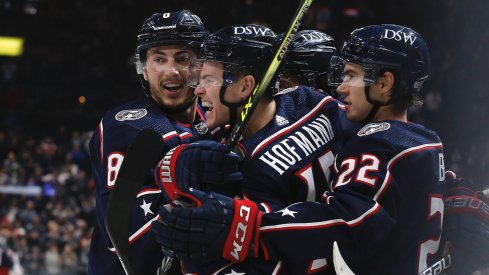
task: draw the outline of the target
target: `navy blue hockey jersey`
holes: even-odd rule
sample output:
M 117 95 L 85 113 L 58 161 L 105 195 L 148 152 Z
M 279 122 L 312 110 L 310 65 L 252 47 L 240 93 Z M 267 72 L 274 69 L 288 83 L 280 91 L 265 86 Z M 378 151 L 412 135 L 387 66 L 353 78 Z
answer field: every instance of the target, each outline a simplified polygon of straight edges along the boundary
M 335 161 L 335 167 L 338 173 L 332 184 L 332 192 L 326 192 L 322 202 L 305 202 L 293 204 L 279 211 L 263 215 L 260 230 L 260 251 L 266 258 L 281 260 L 283 264 L 289 261 L 310 261 L 310 267 L 319 270 L 326 267 L 326 271 L 331 271 L 333 263 L 332 258 L 333 242 L 337 240 L 341 252 L 346 262 L 356 274 L 417 274 L 423 271 L 437 259 L 444 210 L 443 201 L 444 167 L 442 145 L 436 134 L 420 125 L 395 121 L 385 121 L 366 125 L 353 137 L 342 148 Z
M 105 275 L 116 274 L 125 274 L 107 234 L 104 220 L 106 207 L 119 170 L 128 146 L 142 129 L 152 129 L 160 133 L 168 148 L 174 147 L 182 143 L 188 142 L 190 137 L 198 135 L 196 128 L 191 125 L 181 124 L 167 118 L 161 109 L 147 98 L 142 98 L 123 105 L 107 112 L 99 124 L 90 141 L 90 154 L 92 161 L 92 169 L 96 187 L 96 210 L 97 222 L 94 227 L 89 254 L 89 274 Z M 163 256 L 160 245 L 156 241 L 150 227 L 153 220 L 157 219 L 158 208 L 163 204 L 163 198 L 160 190 L 154 182 L 154 174 L 149 170 L 147 180 L 142 185 L 133 206 L 129 240 L 132 245 L 131 249 L 141 274 L 156 274 L 156 270 L 160 266 Z M 203 123 L 202 111 L 198 107 L 196 119 Z
M 277 211 L 295 202 L 319 200 L 327 188 L 335 156 L 338 152 L 351 129 L 358 130 L 358 126 L 347 121 L 343 105 L 331 97 L 314 91 L 305 87 L 298 87 L 292 91 L 273 97 L 277 104 L 275 116 L 271 122 L 252 136 L 240 141 L 240 145 L 244 151 L 245 155 L 241 167 L 244 178 L 242 188 L 243 196 L 260 204 L 260 208 L 265 212 Z M 204 273 L 213 273 L 226 274 L 232 271 L 250 274 L 271 274 L 279 265 L 278 261 L 253 260 L 237 264 L 230 264 L 221 269 L 210 267 L 204 269 Z M 307 266 L 308 262 L 304 261 L 293 265 Z M 186 271 L 193 271 L 188 265 Z
M 346 139 L 347 127 L 358 129 L 356 125 L 349 123 L 346 119 L 343 105 L 331 97 L 314 91 L 308 88 L 299 86 L 293 91 L 276 96 L 277 108 L 274 119 L 266 126 L 252 136 L 241 141 L 240 145 L 245 152 L 245 157 L 240 168 L 244 176 L 244 182 L 242 188 L 244 197 L 260 203 L 262 208 L 266 212 L 271 212 L 279 210 L 292 203 L 304 201 L 317 201 L 328 186 L 325 182 L 330 181 L 334 158 Z

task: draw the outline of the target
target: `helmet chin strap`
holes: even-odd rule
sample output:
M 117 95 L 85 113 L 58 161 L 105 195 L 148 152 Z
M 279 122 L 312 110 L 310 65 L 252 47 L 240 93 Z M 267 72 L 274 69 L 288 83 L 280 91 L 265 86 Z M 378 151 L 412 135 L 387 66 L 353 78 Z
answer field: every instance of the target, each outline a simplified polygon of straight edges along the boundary
M 373 105 L 370 111 L 367 115 L 365 119 L 361 122 L 361 125 L 365 125 L 371 122 L 374 117 L 378 111 L 380 107 L 381 106 L 385 105 L 381 103 L 370 99 L 370 85 L 368 85 L 364 87 L 365 96 L 367 101 L 371 104 Z
M 370 97 L 370 85 L 364 87 L 365 96 L 367 101 L 374 106 L 372 108 L 366 117 L 362 122 L 361 124 L 364 125 L 370 123 L 378 111 L 381 106 L 386 106 L 394 103 L 398 100 L 400 96 L 391 96 L 391 98 L 386 102 L 385 103 L 373 100 Z
M 227 86 L 221 86 L 219 96 L 221 103 L 226 106 L 229 110 L 230 118 L 230 125 L 229 129 L 225 134 L 226 137 L 229 137 L 230 134 L 237 122 L 237 108 L 246 104 L 247 98 L 240 101 L 236 103 L 227 102 L 224 98 L 225 92 L 227 88 Z

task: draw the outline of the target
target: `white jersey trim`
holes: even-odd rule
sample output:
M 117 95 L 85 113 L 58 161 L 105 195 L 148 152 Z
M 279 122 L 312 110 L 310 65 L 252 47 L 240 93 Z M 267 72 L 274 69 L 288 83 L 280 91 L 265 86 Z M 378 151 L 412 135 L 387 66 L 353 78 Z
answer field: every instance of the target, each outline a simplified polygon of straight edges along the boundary
M 169 132 L 164 135 L 163 134 L 163 138 L 165 141 L 175 136 L 178 136 L 178 133 L 176 131 L 173 131 Z
M 151 223 L 159 218 L 159 215 L 157 215 L 152 219 L 150 220 L 133 234 L 129 237 L 129 243 L 133 244 L 132 243 L 145 233 L 146 233 L 151 226 Z M 109 250 L 113 252 L 116 252 L 115 248 L 113 248 L 109 247 Z
M 143 191 L 137 194 L 137 198 L 138 198 L 145 195 L 152 194 L 157 194 L 162 192 L 160 191 L 162 190 L 154 188 L 156 189 L 147 189 L 141 190 Z
M 335 100 L 330 96 L 328 96 L 323 99 L 309 112 L 302 118 L 297 121 L 291 125 L 287 127 L 283 128 L 274 134 L 269 136 L 256 146 L 251 155 L 252 158 L 258 151 L 259 151 L 269 143 L 272 141 L 285 133 L 290 131 L 299 126 L 303 121 L 307 119 L 315 113 L 327 103 L 330 101 Z
M 291 223 L 275 225 L 265 226 L 259 228 L 260 232 L 276 231 L 285 230 L 291 230 L 312 229 L 321 228 L 333 226 L 338 225 L 346 225 L 350 227 L 354 227 L 360 223 L 366 218 L 378 211 L 382 207 L 376 202 L 371 208 L 358 217 L 352 220 L 347 221 L 343 219 L 337 219 L 318 222 L 302 223 Z
M 381 186 L 373 198 L 376 202 L 378 199 L 381 196 L 388 186 L 391 178 L 390 168 L 400 159 L 407 155 L 421 151 L 434 148 L 441 148 L 444 146 L 440 143 L 433 143 L 431 144 L 425 144 L 409 148 L 402 151 L 395 156 L 388 162 L 386 170 L 387 170 L 384 180 Z

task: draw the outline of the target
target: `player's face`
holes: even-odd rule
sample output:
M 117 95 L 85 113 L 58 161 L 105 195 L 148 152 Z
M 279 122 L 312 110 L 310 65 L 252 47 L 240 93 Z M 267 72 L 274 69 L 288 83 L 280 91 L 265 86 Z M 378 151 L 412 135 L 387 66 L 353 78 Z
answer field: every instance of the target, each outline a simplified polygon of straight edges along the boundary
M 205 114 L 206 118 L 206 125 L 209 129 L 213 129 L 217 127 L 226 125 L 229 121 L 229 109 L 225 105 L 221 103 L 219 96 L 223 81 L 223 66 L 216 62 L 205 61 L 203 64 L 200 74 L 200 80 L 198 85 L 195 89 L 195 94 L 201 98 L 201 103 L 203 108 L 207 109 Z
M 201 98 L 202 106 L 207 109 L 205 114 L 206 118 L 206 126 L 211 129 L 228 124 L 230 121 L 229 108 L 221 102 L 220 95 L 220 91 L 224 81 L 223 65 L 219 63 L 211 61 L 205 61 L 202 66 L 199 77 L 199 83 L 195 89 L 195 94 Z M 242 101 L 240 90 L 241 92 L 242 81 L 240 80 L 234 82 L 227 82 L 233 84 L 226 84 L 224 95 L 224 101 L 232 103 Z
M 366 98 L 365 91 L 364 72 L 363 67 L 357 64 L 351 63 L 346 63 L 343 72 L 343 81 L 339 87 L 337 88 L 337 92 L 345 99 L 341 100 L 345 103 L 347 115 L 347 118 L 352 121 L 358 122 L 362 122 L 367 116 L 372 108 L 373 105 L 368 102 Z
M 187 87 L 187 82 L 188 68 L 190 61 L 196 58 L 196 53 L 191 49 L 181 45 L 173 45 L 169 46 L 162 46 L 151 48 L 147 51 L 147 56 L 144 68 L 144 77 L 149 83 L 151 97 L 165 109 L 174 110 L 179 110 L 190 105 L 194 97 L 193 92 L 193 88 Z

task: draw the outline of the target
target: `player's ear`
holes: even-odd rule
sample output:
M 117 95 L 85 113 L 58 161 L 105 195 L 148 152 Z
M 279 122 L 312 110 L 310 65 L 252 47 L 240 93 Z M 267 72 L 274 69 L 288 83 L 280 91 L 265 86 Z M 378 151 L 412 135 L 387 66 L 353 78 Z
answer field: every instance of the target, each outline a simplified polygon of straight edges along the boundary
M 383 95 L 388 96 L 390 97 L 392 93 L 394 85 L 395 77 L 393 73 L 389 71 L 385 71 L 380 77 L 379 75 L 378 82 L 379 86 Z
M 143 71 L 143 75 L 145 80 L 148 81 L 149 81 L 148 78 L 149 80 L 147 72 L 147 67 L 145 66 L 142 67 Z
M 241 90 L 242 96 L 247 97 L 253 92 L 255 85 L 255 78 L 251 75 L 247 74 L 249 75 L 245 75 L 242 79 L 242 92 Z

